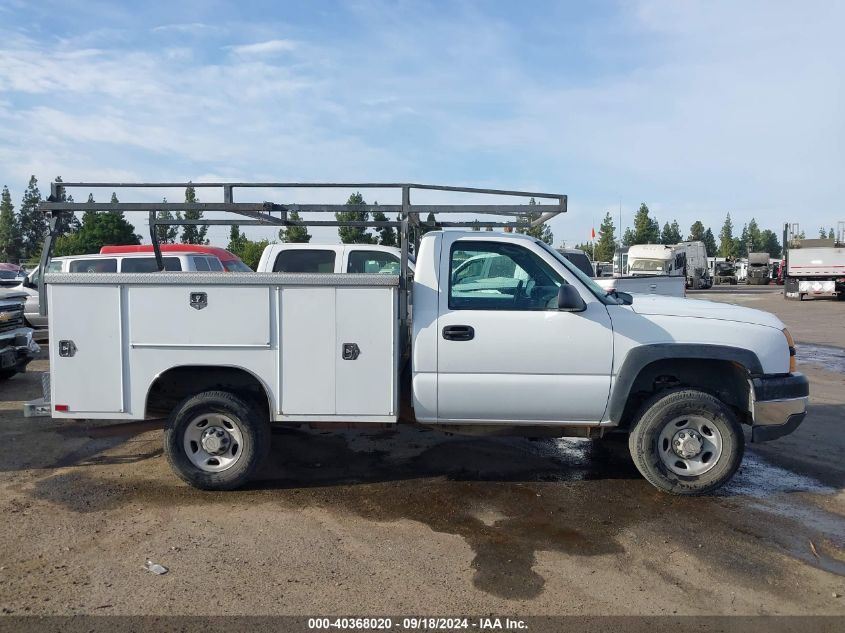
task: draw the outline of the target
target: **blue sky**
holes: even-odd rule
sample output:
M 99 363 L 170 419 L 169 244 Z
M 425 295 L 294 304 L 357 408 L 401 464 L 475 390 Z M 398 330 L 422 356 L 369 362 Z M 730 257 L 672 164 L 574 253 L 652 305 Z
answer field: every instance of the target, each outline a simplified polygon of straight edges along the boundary
M 661 223 L 677 218 L 685 232 L 696 218 L 717 229 L 730 211 L 738 228 L 751 217 L 778 232 L 784 221 L 798 221 L 810 234 L 845 218 L 845 45 L 841 37 L 845 2 L 716 2 L 633 0 L 622 2 L 425 2 L 421 1 L 281 2 L 32 2 L 0 0 L 0 185 L 8 184 L 17 205 L 30 173 L 44 185 L 57 174 L 67 180 L 146 180 L 405 181 L 548 191 L 569 194 L 570 213 L 552 222 L 556 244 L 582 242 L 608 209 L 627 226 L 638 204 L 645 200 Z M 305 190 L 285 199 L 277 192 L 255 192 L 278 201 L 328 201 L 329 195 Z M 178 200 L 180 191 L 143 193 Z M 322 231 L 317 239 L 331 241 L 334 232 Z M 215 229 L 214 241 L 225 241 L 222 229 Z M 397 202 L 381 192 L 379 203 Z

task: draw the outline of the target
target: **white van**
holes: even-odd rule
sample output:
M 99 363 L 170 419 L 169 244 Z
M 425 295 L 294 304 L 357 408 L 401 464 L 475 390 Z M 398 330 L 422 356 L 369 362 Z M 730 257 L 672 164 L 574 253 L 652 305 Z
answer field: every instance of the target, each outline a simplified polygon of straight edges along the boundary
M 371 244 L 320 244 L 288 243 L 268 245 L 263 252 L 256 272 L 315 273 L 373 273 L 398 275 L 401 264 L 401 253 L 398 248 Z M 414 263 L 409 260 L 409 270 L 414 271 Z
M 121 253 L 119 254 L 89 254 L 57 257 L 52 259 L 48 267 L 48 273 L 60 272 L 81 273 L 106 272 L 157 272 L 158 269 L 154 255 L 142 253 Z M 164 254 L 162 258 L 166 271 L 215 272 L 224 272 L 223 266 L 219 258 L 213 255 L 202 253 L 179 252 Z M 25 318 L 28 325 L 37 331 L 48 327 L 48 317 L 40 315 L 40 305 L 37 287 L 40 271 L 37 267 L 27 276 L 28 282 L 15 288 L 27 292 Z
M 116 254 L 90 254 L 58 257 L 51 260 L 47 272 L 69 272 L 73 273 L 88 272 L 158 272 L 158 267 L 154 256 L 150 254 L 134 253 Z M 217 272 L 225 272 L 219 259 L 215 256 L 203 253 L 180 253 L 167 253 L 162 258 L 166 271 Z

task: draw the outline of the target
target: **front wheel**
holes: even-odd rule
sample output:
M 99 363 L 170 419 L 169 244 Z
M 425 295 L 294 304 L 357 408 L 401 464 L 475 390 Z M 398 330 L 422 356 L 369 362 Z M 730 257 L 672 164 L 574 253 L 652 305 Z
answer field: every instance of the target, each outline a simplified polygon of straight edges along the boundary
M 233 490 L 245 484 L 263 461 L 269 451 L 271 439 L 269 419 L 246 400 L 226 391 L 208 391 L 187 398 L 172 411 L 165 429 L 164 451 L 171 466 L 180 478 L 195 487 L 207 490 Z
M 664 491 L 680 495 L 700 495 L 709 493 L 721 487 L 731 479 L 740 465 L 744 451 L 744 438 L 741 427 L 731 409 L 712 395 L 692 389 L 678 389 L 656 395 L 643 406 L 629 436 L 629 450 L 637 468 L 652 485 Z

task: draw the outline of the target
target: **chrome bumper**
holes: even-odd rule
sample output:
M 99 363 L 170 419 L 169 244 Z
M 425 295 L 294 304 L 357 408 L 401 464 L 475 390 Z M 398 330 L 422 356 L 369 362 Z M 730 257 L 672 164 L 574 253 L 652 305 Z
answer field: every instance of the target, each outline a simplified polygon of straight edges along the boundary
M 809 392 L 809 383 L 804 375 L 797 373 L 784 376 L 765 377 L 752 380 L 752 441 L 757 442 L 773 440 L 793 432 L 805 418 Z

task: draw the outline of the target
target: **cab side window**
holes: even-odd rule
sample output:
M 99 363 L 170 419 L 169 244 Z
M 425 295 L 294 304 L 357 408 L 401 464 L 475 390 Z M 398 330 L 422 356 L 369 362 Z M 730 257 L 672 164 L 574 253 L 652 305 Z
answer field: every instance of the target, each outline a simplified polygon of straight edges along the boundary
M 505 310 L 538 310 L 557 309 L 558 290 L 563 281 L 553 269 L 537 255 L 522 246 L 504 243 L 459 241 L 453 244 L 450 257 L 449 309 Z
M 399 258 L 390 253 L 375 251 L 365 251 L 359 250 L 349 252 L 347 268 L 347 273 L 370 273 L 399 275 L 400 263 Z
M 71 261 L 69 267 L 69 272 L 73 273 L 86 272 L 95 272 L 99 273 L 106 272 L 112 273 L 117 271 L 117 260 L 113 258 L 98 258 L 94 259 L 87 259 Z
M 126 258 L 121 261 L 121 272 L 158 272 L 158 266 L 154 257 L 147 257 L 143 258 Z M 163 257 L 163 263 L 166 271 L 181 271 L 181 263 L 177 257 Z
M 273 272 L 304 273 L 333 273 L 335 265 L 335 252 L 331 250 L 303 249 L 282 250 L 277 256 L 273 268 Z

